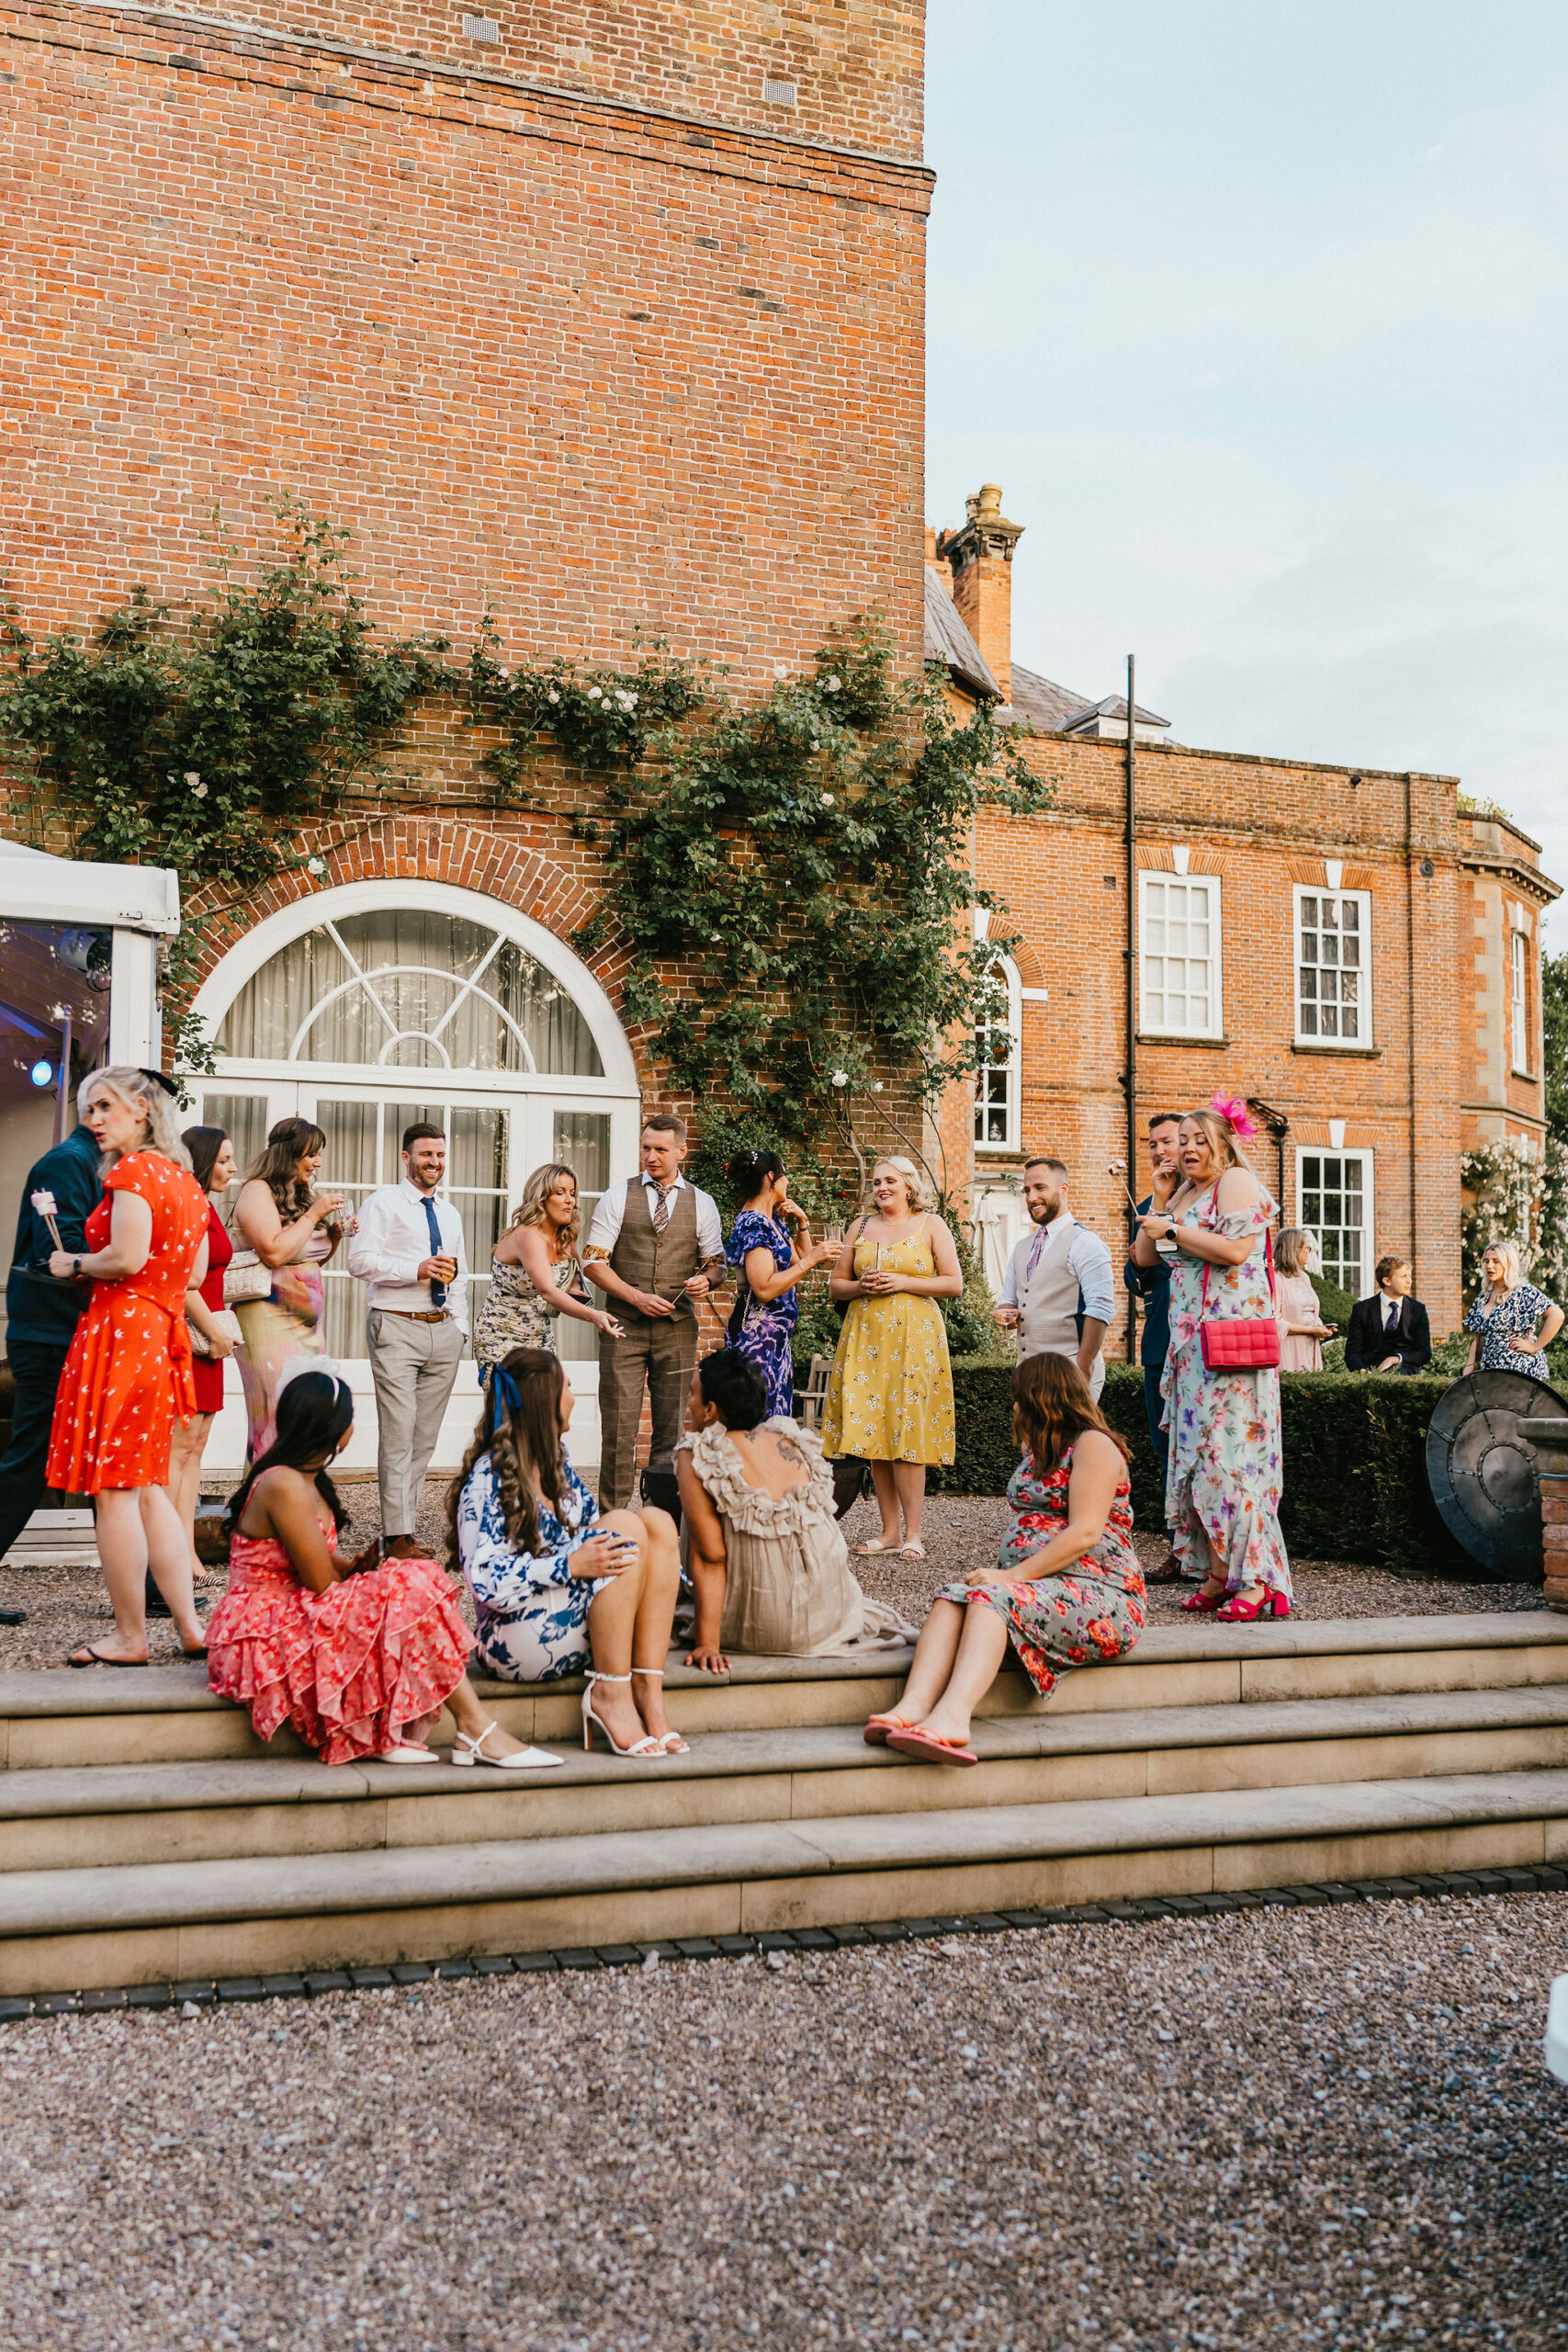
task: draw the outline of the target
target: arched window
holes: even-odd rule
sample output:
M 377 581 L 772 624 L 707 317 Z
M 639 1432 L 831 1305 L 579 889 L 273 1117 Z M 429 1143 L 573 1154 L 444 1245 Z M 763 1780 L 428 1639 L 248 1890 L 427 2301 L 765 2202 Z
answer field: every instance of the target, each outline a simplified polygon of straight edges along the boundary
M 400 1132 L 418 1121 L 439 1124 L 448 1139 L 446 1193 L 464 1217 L 473 1313 L 486 1295 L 492 1250 L 532 1169 L 551 1159 L 573 1166 L 580 1180 L 583 1232 L 599 1192 L 635 1165 L 639 1092 L 636 1067 L 615 1012 L 597 981 L 564 943 L 517 910 L 452 885 L 401 880 L 355 884 L 319 892 L 258 924 L 222 961 L 194 1002 L 214 1039 L 218 1070 L 201 1083 L 201 1117 L 230 1132 L 242 1170 L 281 1116 L 310 1117 L 327 1136 L 318 1182 L 357 1201 L 400 1176 Z M 355 1365 L 365 1357 L 365 1294 L 339 1252 L 327 1267 L 326 1351 Z M 592 1395 L 593 1333 L 562 1319 L 561 1351 L 580 1363 Z
M 220 1054 L 250 1060 L 603 1077 L 604 1067 L 588 1023 L 560 983 L 514 941 L 488 924 L 418 909 L 386 907 L 323 921 L 275 955 L 240 990 L 215 1041 Z
M 1021 1148 L 1021 982 L 1011 958 L 997 958 L 996 968 L 1007 989 L 1006 1021 L 978 1024 L 976 1032 L 976 1059 L 975 1143 L 981 1149 L 1015 1151 Z

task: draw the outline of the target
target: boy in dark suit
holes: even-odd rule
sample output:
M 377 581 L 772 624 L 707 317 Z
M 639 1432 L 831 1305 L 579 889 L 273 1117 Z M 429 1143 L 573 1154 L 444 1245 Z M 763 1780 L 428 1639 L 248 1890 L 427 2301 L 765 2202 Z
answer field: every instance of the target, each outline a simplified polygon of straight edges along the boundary
M 1410 1261 L 1393 1253 L 1379 1259 L 1375 1271 L 1378 1293 L 1354 1306 L 1348 1326 L 1345 1359 L 1347 1370 L 1390 1372 L 1410 1376 L 1421 1371 L 1432 1356 L 1427 1309 L 1410 1295 L 1414 1273 Z

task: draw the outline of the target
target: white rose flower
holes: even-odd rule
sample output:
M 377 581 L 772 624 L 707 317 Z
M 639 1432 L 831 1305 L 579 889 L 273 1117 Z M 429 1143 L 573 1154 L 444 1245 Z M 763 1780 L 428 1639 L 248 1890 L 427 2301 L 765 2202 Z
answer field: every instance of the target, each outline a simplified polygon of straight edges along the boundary
M 184 780 L 186 786 L 194 790 L 202 781 L 198 771 L 188 771 L 185 773 Z
M 599 700 L 603 698 L 601 688 L 596 685 L 591 685 L 587 690 L 587 698 L 593 700 Z
M 841 1089 L 847 1086 L 849 1082 L 848 1072 L 840 1069 L 832 1073 L 831 1082 L 834 1087 Z
M 306 861 L 307 871 L 318 876 L 325 872 L 325 861 L 319 856 L 313 856 Z
M 822 805 L 826 807 L 831 807 L 835 805 L 835 797 L 832 793 L 824 791 L 820 796 Z
M 551 705 L 558 704 L 560 697 L 558 692 L 556 688 L 552 687 L 547 690 L 547 700 Z
M 831 676 L 824 681 L 824 690 L 829 693 L 835 693 L 840 690 L 841 681 L 836 676 Z
M 884 1085 L 882 1081 L 874 1081 L 872 1091 L 878 1093 L 884 1091 Z

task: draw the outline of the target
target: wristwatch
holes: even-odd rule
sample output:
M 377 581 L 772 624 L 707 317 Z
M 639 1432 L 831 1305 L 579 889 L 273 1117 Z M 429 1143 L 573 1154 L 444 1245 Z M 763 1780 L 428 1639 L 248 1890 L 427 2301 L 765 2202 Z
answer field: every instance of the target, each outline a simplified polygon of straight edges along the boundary
M 73 1277 L 80 1280 L 82 1271 L 83 1258 L 81 1254 L 76 1254 L 73 1260 Z

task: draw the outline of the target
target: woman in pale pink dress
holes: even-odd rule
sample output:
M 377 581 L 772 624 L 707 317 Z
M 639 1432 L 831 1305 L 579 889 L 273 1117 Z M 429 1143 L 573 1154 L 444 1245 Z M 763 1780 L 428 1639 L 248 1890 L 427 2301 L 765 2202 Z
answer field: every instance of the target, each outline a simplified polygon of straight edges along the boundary
M 1335 1336 L 1336 1327 L 1324 1324 L 1311 1275 L 1317 1254 L 1315 1238 L 1302 1228 L 1285 1228 L 1280 1232 L 1275 1252 L 1277 1315 L 1280 1334 L 1280 1370 L 1286 1372 L 1323 1371 L 1322 1341 Z

